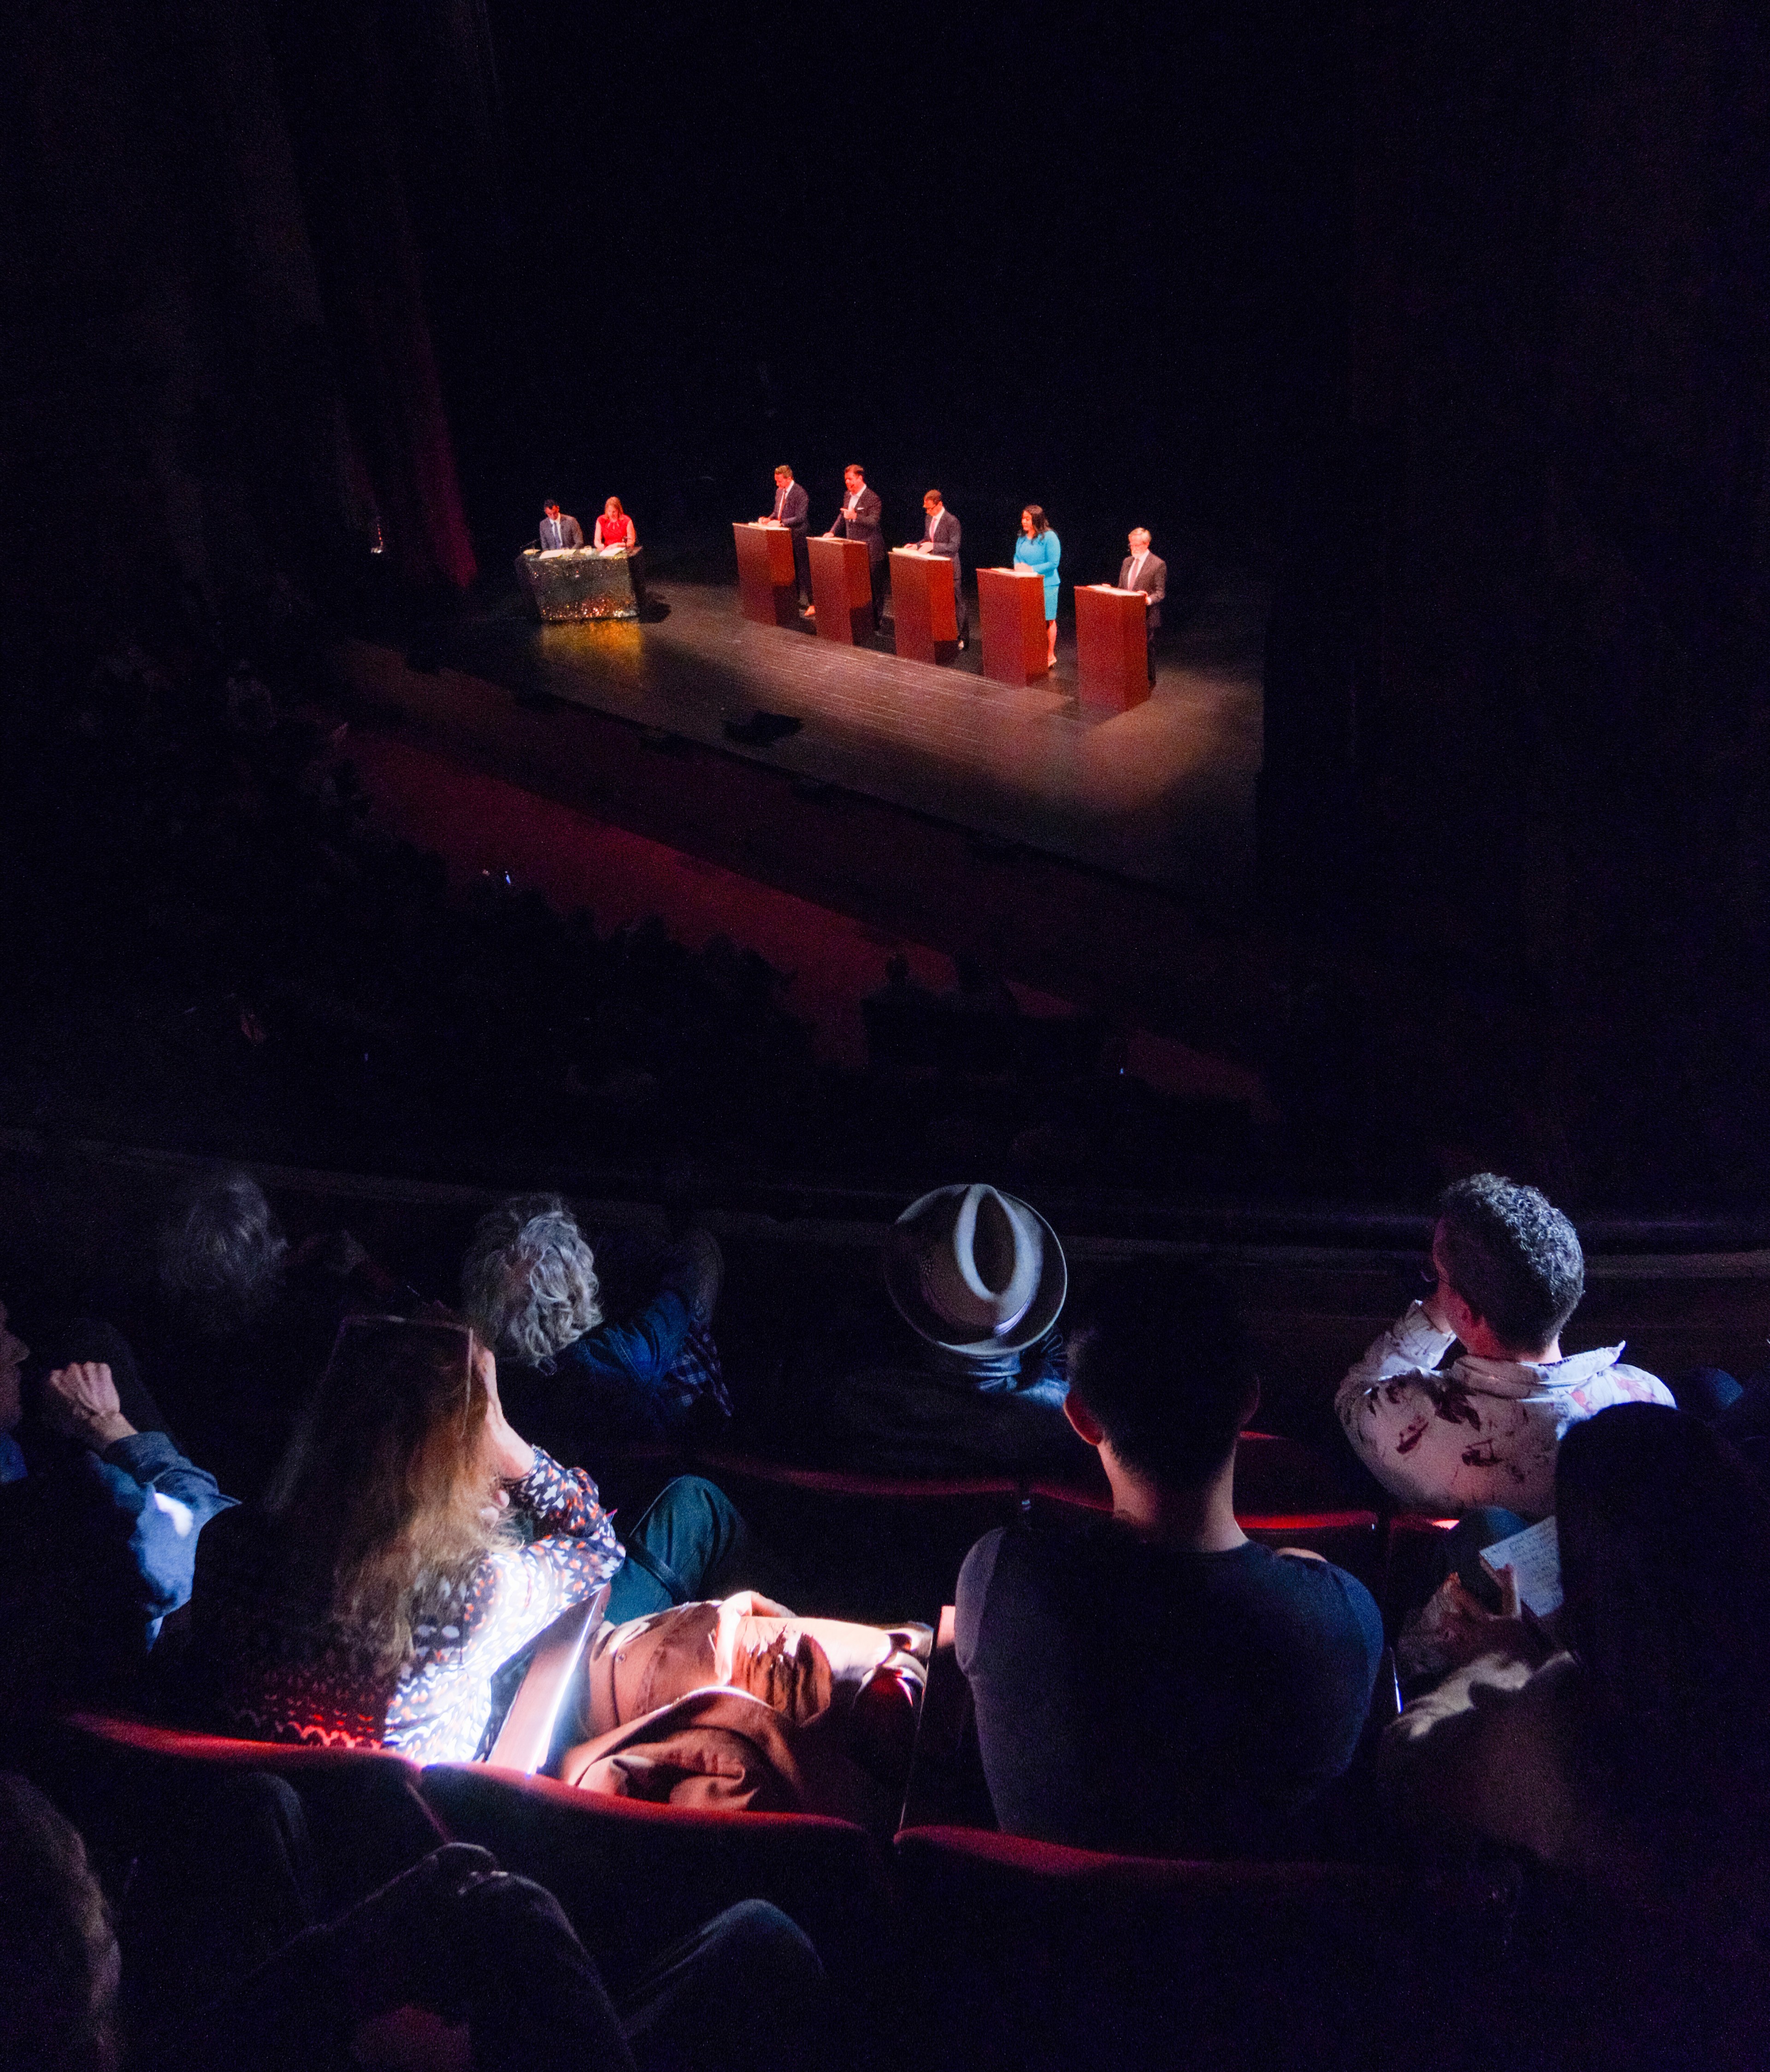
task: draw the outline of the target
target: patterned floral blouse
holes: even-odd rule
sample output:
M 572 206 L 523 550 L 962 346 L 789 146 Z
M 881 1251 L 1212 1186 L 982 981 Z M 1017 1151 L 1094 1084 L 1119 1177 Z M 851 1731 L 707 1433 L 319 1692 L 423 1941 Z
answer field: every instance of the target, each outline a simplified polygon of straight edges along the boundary
M 199 1540 L 192 1610 L 197 1659 L 207 1666 L 221 1715 L 235 1732 L 255 1738 L 334 1746 L 387 1746 L 421 1762 L 473 1760 L 487 1732 L 495 1673 L 565 1610 L 614 1577 L 625 1557 L 593 1482 L 583 1470 L 566 1470 L 538 1448 L 531 1474 L 509 1488 L 512 1519 L 533 1524 L 532 1544 L 494 1548 L 432 1619 L 415 1626 L 416 1659 L 394 1676 L 365 1677 L 341 1647 L 314 1644 L 309 1624 L 280 1591 L 275 1540 L 262 1522 L 246 1511 L 227 1515 L 232 1531 Z

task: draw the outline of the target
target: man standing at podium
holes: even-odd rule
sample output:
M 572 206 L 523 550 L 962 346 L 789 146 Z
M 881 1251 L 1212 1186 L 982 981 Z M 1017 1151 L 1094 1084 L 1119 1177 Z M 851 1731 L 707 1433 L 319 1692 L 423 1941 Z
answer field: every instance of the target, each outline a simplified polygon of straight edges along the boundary
M 968 643 L 968 616 L 963 586 L 959 552 L 963 532 L 959 520 L 945 508 L 941 491 L 931 488 L 924 496 L 925 530 L 922 541 L 910 544 L 910 550 L 948 558 L 952 561 L 959 645 L 963 649 Z
M 1151 553 L 1151 536 L 1147 528 L 1134 528 L 1127 536 L 1128 553 L 1121 567 L 1116 586 L 1121 590 L 1141 590 L 1148 598 L 1145 621 L 1147 664 L 1149 683 L 1156 681 L 1154 660 L 1155 637 L 1161 624 L 1161 604 L 1165 596 L 1166 562 Z
M 881 618 L 886 551 L 882 535 L 881 499 L 866 486 L 863 469 L 858 464 L 850 464 L 844 471 L 845 494 L 843 506 L 825 536 L 864 540 L 868 548 L 875 631 L 878 630 Z
M 811 596 L 807 541 L 809 503 L 807 491 L 795 482 L 792 468 L 783 463 L 774 469 L 775 495 L 772 513 L 764 515 L 757 523 L 779 524 L 791 532 L 799 598 L 802 609 L 809 609 Z
M 548 500 L 544 506 L 544 516 L 540 527 L 540 545 L 543 552 L 569 548 L 581 548 L 585 543 L 581 528 L 575 517 L 562 514 L 556 500 Z

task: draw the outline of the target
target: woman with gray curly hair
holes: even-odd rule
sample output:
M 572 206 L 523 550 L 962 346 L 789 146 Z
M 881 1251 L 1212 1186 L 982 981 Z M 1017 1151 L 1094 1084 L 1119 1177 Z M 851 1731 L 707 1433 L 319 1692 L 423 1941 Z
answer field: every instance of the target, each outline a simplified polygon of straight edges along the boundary
M 598 1447 L 673 1440 L 689 1425 L 721 1424 L 731 1413 L 716 1348 L 708 1330 L 723 1273 L 719 1247 L 708 1231 L 692 1229 L 653 1267 L 655 1294 L 630 1318 L 605 1320 L 595 1257 L 569 1206 L 556 1194 L 515 1195 L 482 1217 L 468 1245 L 462 1274 L 462 1310 L 485 1342 L 494 1348 L 520 1415 L 561 1458 L 577 1459 Z
M 603 1322 L 599 1284 L 591 1251 L 561 1197 L 531 1194 L 514 1197 L 482 1218 L 470 1243 L 462 1267 L 462 1308 L 480 1336 L 502 1359 L 536 1364 L 569 1348 Z
M 723 1271 L 718 1245 L 708 1231 L 692 1230 L 664 1255 L 656 1294 L 629 1320 L 605 1322 L 593 1253 L 568 1203 L 556 1194 L 514 1195 L 481 1218 L 467 1248 L 462 1271 L 462 1314 L 498 1358 L 500 1391 L 518 1424 L 557 1459 L 595 1470 L 610 1448 L 673 1440 L 688 1424 L 722 1424 L 732 1414 L 709 1326 Z M 628 1618 L 709 1593 L 710 1577 L 754 1582 L 750 1537 L 729 1500 L 710 1482 L 686 1476 L 672 1481 L 623 1537 L 628 1552 L 608 1616 Z

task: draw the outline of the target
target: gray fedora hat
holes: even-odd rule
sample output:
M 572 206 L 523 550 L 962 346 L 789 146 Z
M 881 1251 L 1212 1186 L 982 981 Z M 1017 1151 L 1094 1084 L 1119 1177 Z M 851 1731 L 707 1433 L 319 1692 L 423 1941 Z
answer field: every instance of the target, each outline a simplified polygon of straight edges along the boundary
M 887 1288 L 901 1314 L 919 1335 L 948 1351 L 978 1356 L 1022 1350 L 1044 1336 L 1061 1312 L 1067 1289 L 1066 1265 L 1060 1244 L 1049 1224 L 1029 1204 L 986 1184 L 946 1186 L 923 1196 L 903 1212 L 887 1236 L 883 1264 Z

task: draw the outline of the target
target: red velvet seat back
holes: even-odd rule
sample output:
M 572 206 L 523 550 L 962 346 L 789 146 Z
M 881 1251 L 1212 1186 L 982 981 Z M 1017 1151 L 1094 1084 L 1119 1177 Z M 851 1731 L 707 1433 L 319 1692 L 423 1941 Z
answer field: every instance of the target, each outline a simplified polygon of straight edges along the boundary
M 474 1765 L 433 1765 L 423 1773 L 425 1798 L 454 1837 L 491 1848 L 507 1869 L 535 1878 L 555 1893 L 587 1943 L 610 1970 L 611 1984 L 711 1915 L 744 1898 L 764 1898 L 778 1905 L 811 1935 L 832 1975 L 864 1984 L 885 1958 L 891 1933 L 890 1889 L 882 1854 L 862 1828 L 820 1815 L 692 1809 L 615 1798 Z
M 1136 2066 L 1195 2066 L 1217 2072 L 1418 2066 L 1454 2059 L 1459 2002 L 1497 1958 L 1506 1894 L 1416 1885 L 1399 1872 L 1359 1864 L 1191 1863 L 1115 1856 L 960 1828 L 904 1830 L 895 1844 L 900 1893 L 934 2065 L 982 2072 L 1076 2072 Z
M 418 1765 L 390 1751 L 335 1749 L 249 1741 L 199 1733 L 107 1715 L 82 1713 L 45 1726 L 38 1735 L 44 1782 L 98 1849 L 126 1860 L 167 1823 L 199 1821 L 218 1778 L 251 1770 L 283 1776 L 295 1787 L 307 1815 L 328 1910 L 351 1903 L 450 1838 L 423 1799 Z
M 942 1604 L 951 1601 L 959 1566 L 970 1548 L 986 1531 L 1013 1522 L 1021 1511 L 1017 1486 L 1006 1478 L 923 1479 L 861 1475 L 779 1466 L 745 1456 L 724 1453 L 701 1457 L 698 1469 L 725 1490 L 756 1531 L 789 1560 L 803 1580 L 803 1603 L 794 1608 L 884 1624 L 913 1618 L 933 1625 Z

